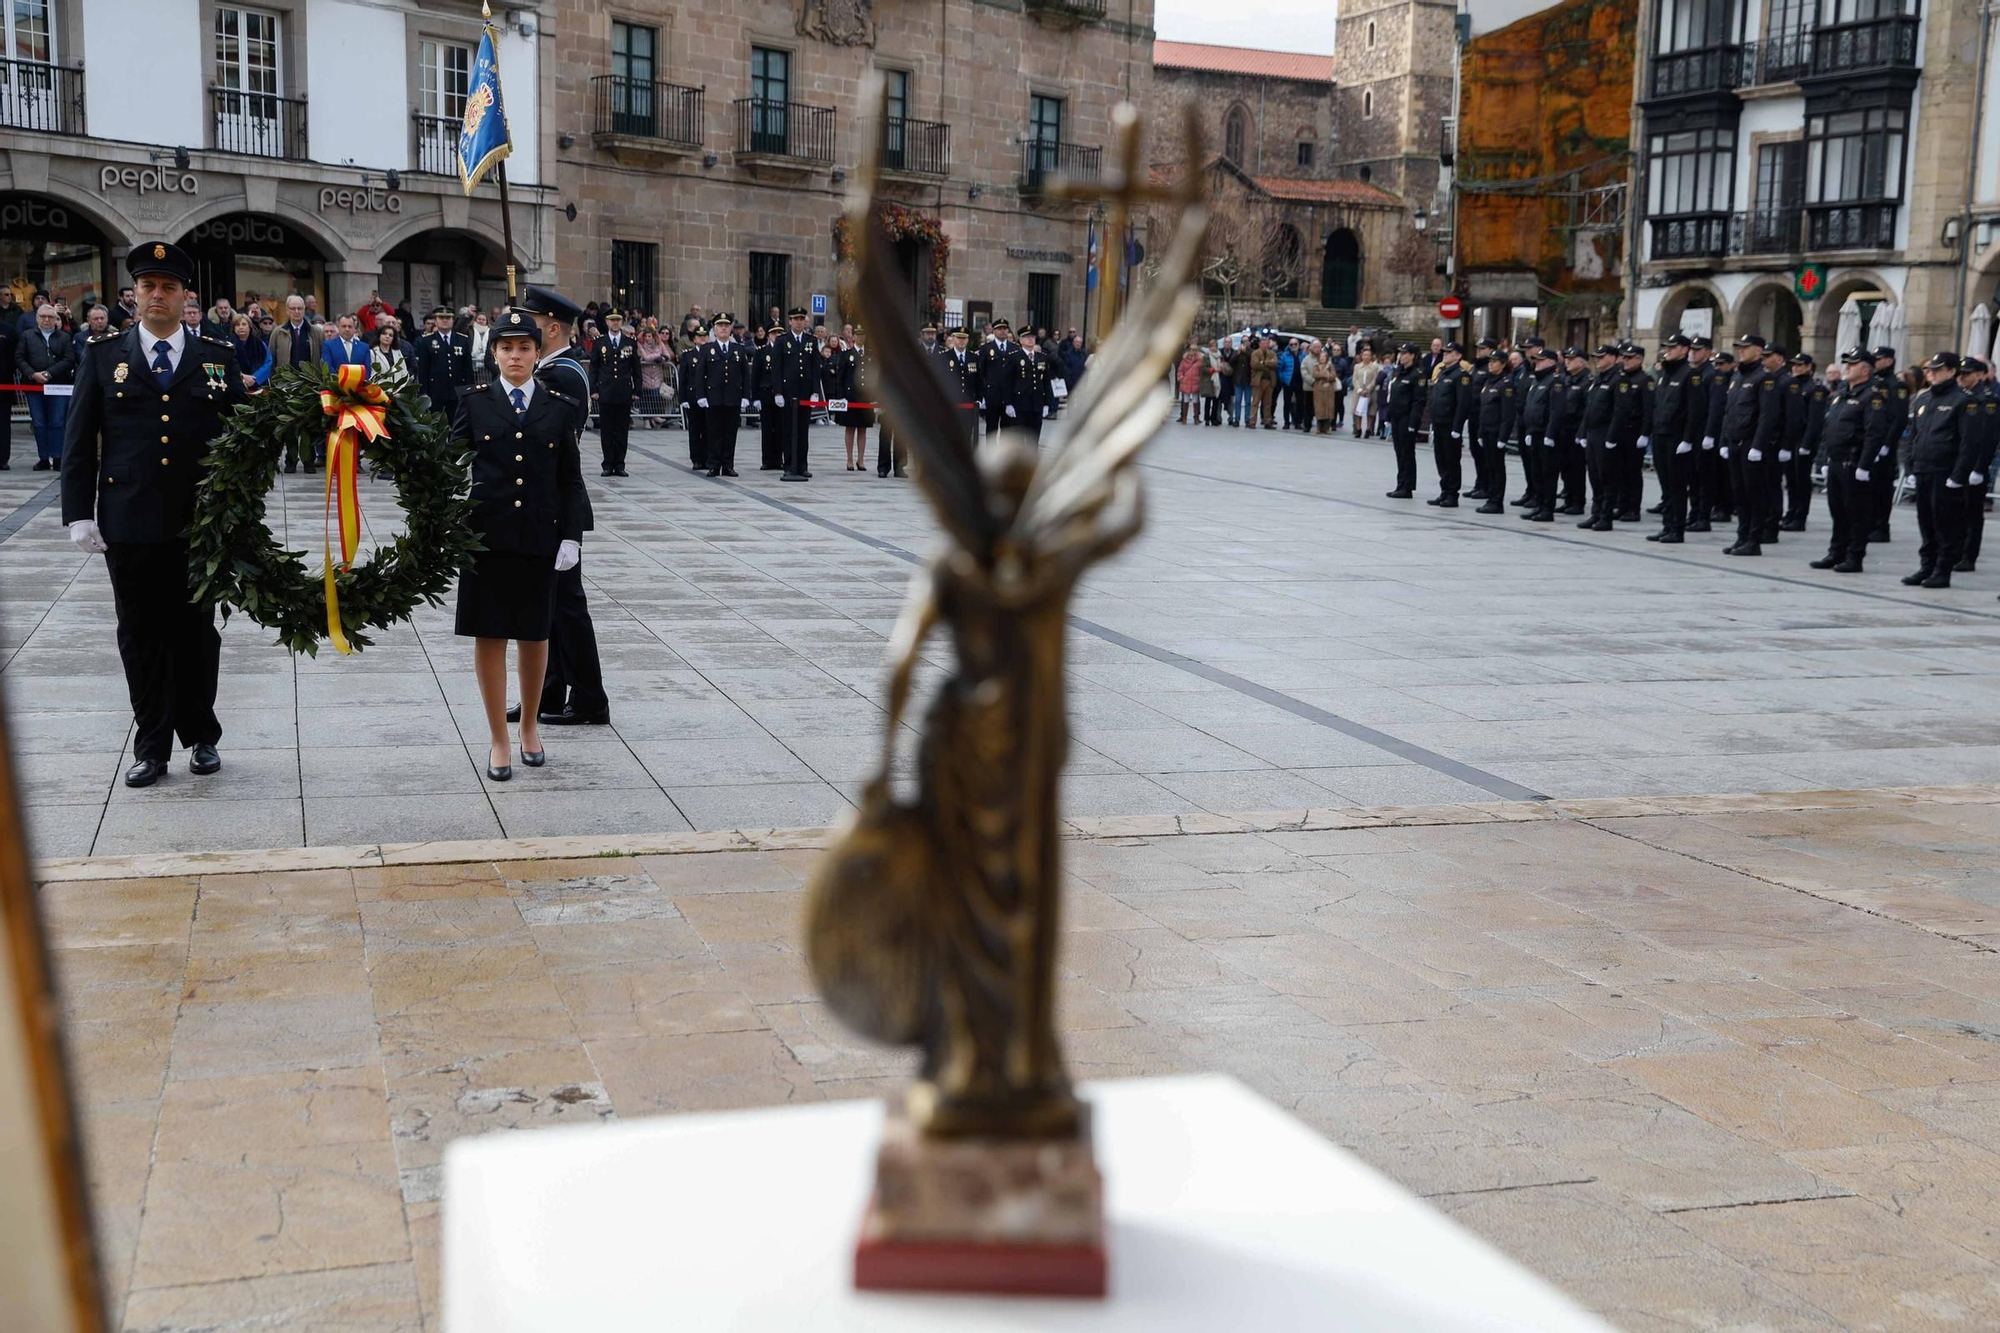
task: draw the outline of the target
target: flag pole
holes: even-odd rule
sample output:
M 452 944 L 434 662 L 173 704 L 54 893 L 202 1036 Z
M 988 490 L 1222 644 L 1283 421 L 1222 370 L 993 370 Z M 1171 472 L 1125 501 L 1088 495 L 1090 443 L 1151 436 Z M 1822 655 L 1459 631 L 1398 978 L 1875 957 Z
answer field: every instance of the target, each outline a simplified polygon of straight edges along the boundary
M 508 303 L 512 306 L 518 297 L 516 255 L 511 228 L 511 216 L 505 165 L 503 161 L 495 165 L 495 173 L 498 185 L 505 258 L 505 269 Z

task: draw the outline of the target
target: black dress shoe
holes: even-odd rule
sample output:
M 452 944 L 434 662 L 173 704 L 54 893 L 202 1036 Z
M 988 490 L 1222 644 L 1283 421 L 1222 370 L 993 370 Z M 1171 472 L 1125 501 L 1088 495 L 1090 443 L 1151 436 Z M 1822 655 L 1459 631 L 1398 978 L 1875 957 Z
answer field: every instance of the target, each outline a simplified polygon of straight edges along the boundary
M 1641 513 L 1636 509 L 1626 509 L 1618 512 L 1615 516 L 1616 521 L 1621 522 L 1633 523 L 1641 521 Z
M 1654 537 L 1649 537 L 1649 540 L 1656 540 L 1662 544 L 1683 544 L 1684 538 L 1680 532 L 1668 532 L 1659 534 Z
M 1976 565 L 1974 560 L 1969 558 L 1960 560 L 1953 568 L 1953 572 L 1960 573 L 1967 573 L 1976 572 Z
M 1614 526 L 1610 519 L 1600 517 L 1592 522 L 1589 526 L 1590 530 L 1603 532 L 1614 531 Z
M 285 473 L 290 474 L 295 474 L 298 469 L 298 465 L 295 459 L 286 463 L 284 469 Z
M 1934 571 L 1929 569 L 1920 569 L 1914 573 L 1903 577 L 1900 582 L 1905 586 L 1923 586 L 1932 575 Z
M 1564 504 L 1561 508 L 1560 512 L 1565 515 L 1570 516 L 1580 515 L 1584 513 L 1584 507 L 1580 504 Z
M 1398 489 L 1385 493 L 1386 498 L 1393 498 L 1400 499 L 1413 497 L 1413 492 L 1408 490 L 1402 490 Z
M 614 471 L 613 475 L 620 478 L 628 478 L 630 475 L 628 470 L 621 466 Z
M 1727 553 L 1741 557 L 1760 557 L 1762 553 L 1760 544 L 1750 543 L 1735 548 Z
M 1884 525 L 1873 530 L 1869 536 L 1868 541 L 1872 544 L 1888 543 L 1892 540 L 1889 525 Z
M 44 459 L 38 459 L 31 470 L 36 472 L 50 470 L 48 460 Z
M 1526 521 L 1545 523 L 1553 523 L 1555 515 L 1553 511 L 1548 509 L 1537 509 L 1521 516 Z
M 1647 534 L 1645 539 L 1650 542 L 1659 542 L 1663 540 L 1667 534 L 1663 529 L 1662 531 Z
M 1846 574 L 1863 572 L 1863 561 L 1850 557 L 1833 567 L 1834 572 Z
M 505 765 L 496 767 L 489 763 L 486 767 L 486 777 L 495 782 L 505 782 L 511 780 L 513 770 L 511 765 Z
M 1829 570 L 1834 568 L 1838 562 L 1836 558 L 1830 555 L 1810 562 L 1809 567 L 1816 570 Z
M 1486 492 L 1481 487 L 1477 487 L 1463 492 L 1463 498 L 1469 500 L 1484 500 L 1486 497 Z
M 1801 532 L 1805 530 L 1806 525 L 1804 520 L 1786 519 L 1779 524 L 1779 531 L 1784 532 Z
M 208 775 L 219 771 L 223 764 L 216 748 L 213 744 L 202 743 L 192 746 L 190 762 L 190 771 L 197 775 Z
M 801 474 L 790 472 L 784 472 L 779 479 L 783 482 L 793 482 L 804 481 L 806 478 Z
M 1481 514 L 1501 514 L 1505 512 L 1505 507 L 1496 500 L 1489 499 L 1486 503 L 1482 504 L 1475 512 Z
M 514 703 L 509 705 L 505 713 L 505 719 L 509 722 L 519 722 L 522 710 L 520 703 Z
M 1656 504 L 1646 509 L 1645 512 L 1650 515 L 1658 516 L 1664 513 L 1664 504 Z
M 167 764 L 161 760 L 139 760 L 129 769 L 124 778 L 124 783 L 129 787 L 144 787 L 152 785 L 167 772 Z
M 723 477 L 734 478 L 740 476 L 734 469 L 726 468 L 722 472 Z
M 1440 508 L 1454 508 L 1459 507 L 1459 498 L 1455 496 L 1449 497 L 1442 497 L 1436 502 Z
M 546 762 L 545 750 L 529 751 L 523 748 L 520 753 L 522 764 L 531 767 L 538 767 L 545 766 Z
M 1426 501 L 1426 504 L 1433 507 L 1437 507 L 1443 505 L 1445 497 L 1439 496 Z
M 1587 530 L 1594 528 L 1598 520 L 1595 515 L 1585 517 L 1581 522 L 1574 525 L 1578 528 Z M 1565 513 L 1571 512 L 1565 509 Z
M 1923 581 L 1922 587 L 1928 589 L 1942 589 L 1951 587 L 1951 569 L 1940 569 L 1929 578 Z
M 712 468 L 705 471 L 705 476 L 709 478 L 718 478 L 721 474 L 720 468 Z
M 1685 529 L 1686 532 L 1707 533 L 1712 531 L 1712 526 L 1707 520 L 1689 523 Z
M 608 725 L 610 721 L 608 711 L 590 714 L 582 714 L 567 706 L 559 713 L 538 712 L 538 721 L 543 725 L 568 726 L 591 725 Z

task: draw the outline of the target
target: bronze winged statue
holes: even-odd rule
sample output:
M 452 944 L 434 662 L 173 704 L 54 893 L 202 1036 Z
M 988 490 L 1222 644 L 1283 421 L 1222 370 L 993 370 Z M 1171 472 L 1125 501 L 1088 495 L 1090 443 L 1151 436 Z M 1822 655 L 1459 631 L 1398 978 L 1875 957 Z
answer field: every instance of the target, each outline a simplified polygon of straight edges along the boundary
M 1061 838 L 1056 789 L 1068 752 L 1064 660 L 1067 605 L 1084 571 L 1137 534 L 1144 515 L 1134 457 L 1163 421 L 1172 396 L 1164 376 L 1181 349 L 1199 303 L 1193 283 L 1206 218 L 1190 184 L 1174 197 L 1183 209 L 1165 262 L 1097 353 L 1069 401 L 1060 438 L 1044 449 L 1004 433 L 976 448 L 934 359 L 921 353 L 905 287 L 896 277 L 874 205 L 878 151 L 868 153 L 846 207 L 853 250 L 845 300 L 876 341 L 874 392 L 913 451 L 919 484 L 943 525 L 943 546 L 914 578 L 892 641 L 888 721 L 880 771 L 866 787 L 860 810 L 821 863 L 807 898 L 807 956 L 827 1003 L 847 1024 L 873 1039 L 922 1048 L 922 1069 L 906 1100 L 911 1122 L 930 1137 L 1058 1138 L 1076 1132 L 1079 1114 L 1053 1029 Z M 913 800 L 892 794 L 889 768 L 923 643 L 942 624 L 957 659 L 925 712 Z M 1118 203 L 1148 196 L 1129 177 L 1138 156 L 1136 120 L 1123 108 L 1128 187 Z M 1198 162 L 1198 133 L 1190 117 L 1187 162 Z M 880 132 L 864 123 L 861 142 L 879 146 Z

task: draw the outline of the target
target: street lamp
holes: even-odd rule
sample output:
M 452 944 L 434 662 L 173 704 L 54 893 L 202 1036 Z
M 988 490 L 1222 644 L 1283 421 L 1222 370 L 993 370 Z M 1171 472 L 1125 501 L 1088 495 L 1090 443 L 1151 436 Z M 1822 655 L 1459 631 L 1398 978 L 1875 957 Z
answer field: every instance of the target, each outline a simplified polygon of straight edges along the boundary
M 1429 215 L 1427 210 L 1421 205 L 1415 209 L 1412 218 L 1414 228 L 1419 234 L 1427 230 Z

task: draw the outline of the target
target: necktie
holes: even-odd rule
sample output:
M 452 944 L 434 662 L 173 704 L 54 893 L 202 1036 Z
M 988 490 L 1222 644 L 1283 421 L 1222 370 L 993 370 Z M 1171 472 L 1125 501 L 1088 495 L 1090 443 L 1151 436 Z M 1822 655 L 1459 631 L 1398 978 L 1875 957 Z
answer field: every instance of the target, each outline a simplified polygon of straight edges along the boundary
M 524 390 L 520 388 L 514 388 L 511 392 L 512 401 L 517 414 L 525 411 L 526 401 Z
M 171 374 L 172 368 L 170 355 L 171 345 L 166 339 L 160 339 L 154 345 L 155 358 L 152 364 L 152 368 L 158 378 L 164 380 Z

